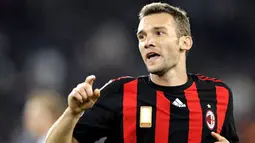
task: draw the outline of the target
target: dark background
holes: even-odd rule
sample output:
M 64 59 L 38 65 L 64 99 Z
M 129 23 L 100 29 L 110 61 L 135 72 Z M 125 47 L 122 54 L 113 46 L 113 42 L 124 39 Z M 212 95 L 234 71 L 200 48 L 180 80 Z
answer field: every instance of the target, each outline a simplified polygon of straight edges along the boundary
M 6 143 L 13 142 L 20 133 L 22 126 L 22 114 L 23 108 L 28 92 L 36 88 L 43 88 L 56 90 L 65 98 L 76 85 L 84 80 L 88 75 L 93 74 L 97 77 L 95 87 L 100 87 L 109 80 L 116 77 L 126 75 L 136 76 L 147 73 L 146 69 L 139 54 L 136 36 L 136 31 L 139 20 L 137 16 L 142 6 L 153 1 L 145 0 L 113 0 L 109 1 L 87 0 L 0 0 L 0 112 L 0 142 Z M 255 59 L 254 55 L 255 49 L 255 9 L 254 7 L 255 1 L 241 0 L 169 0 L 168 3 L 185 9 L 190 17 L 192 33 L 194 44 L 192 49 L 188 57 L 188 72 L 199 73 L 222 79 L 232 88 L 234 95 L 234 110 L 238 132 L 243 142 L 249 142 L 248 139 L 254 139 L 255 129 L 255 118 L 254 114 L 255 108 Z

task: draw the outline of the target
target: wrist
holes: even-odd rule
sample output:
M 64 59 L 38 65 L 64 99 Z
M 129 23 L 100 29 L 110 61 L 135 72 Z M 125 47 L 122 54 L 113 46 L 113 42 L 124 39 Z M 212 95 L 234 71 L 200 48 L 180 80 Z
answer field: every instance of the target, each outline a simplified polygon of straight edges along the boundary
M 68 116 L 70 116 L 74 118 L 78 118 L 78 119 L 83 115 L 84 111 L 80 112 L 75 111 L 69 107 L 65 110 L 65 114 Z

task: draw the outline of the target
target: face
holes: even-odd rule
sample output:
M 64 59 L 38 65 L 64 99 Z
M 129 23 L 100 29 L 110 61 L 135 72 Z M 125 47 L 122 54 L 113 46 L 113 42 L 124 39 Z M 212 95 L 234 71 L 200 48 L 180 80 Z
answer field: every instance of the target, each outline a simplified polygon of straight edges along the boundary
M 161 75 L 165 73 L 176 66 L 179 62 L 181 54 L 181 48 L 180 50 L 179 40 L 176 33 L 176 26 L 175 22 L 173 18 L 170 14 L 164 13 L 160 13 L 158 14 L 154 14 L 143 17 L 139 23 L 137 36 L 139 43 L 139 49 L 142 57 L 147 68 L 150 73 L 154 74 Z

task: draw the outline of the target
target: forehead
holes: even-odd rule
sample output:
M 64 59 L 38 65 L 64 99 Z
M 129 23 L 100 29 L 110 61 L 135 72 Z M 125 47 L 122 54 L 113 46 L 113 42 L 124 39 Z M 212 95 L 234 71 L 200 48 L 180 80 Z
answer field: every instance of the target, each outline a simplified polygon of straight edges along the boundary
M 153 14 L 146 16 L 140 20 L 139 26 L 138 27 L 138 31 L 145 30 L 149 30 L 150 28 L 157 27 L 164 27 L 168 28 L 169 27 L 173 27 L 175 26 L 175 22 L 173 16 L 167 13 L 156 13 L 158 14 Z

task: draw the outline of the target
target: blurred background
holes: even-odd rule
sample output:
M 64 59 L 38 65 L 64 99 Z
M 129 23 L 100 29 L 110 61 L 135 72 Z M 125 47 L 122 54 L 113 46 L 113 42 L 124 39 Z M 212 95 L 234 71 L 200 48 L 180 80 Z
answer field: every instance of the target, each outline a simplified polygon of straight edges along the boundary
M 66 106 L 66 98 L 71 90 L 79 83 L 83 81 L 90 74 L 96 75 L 97 79 L 94 86 L 99 88 L 110 79 L 125 75 L 136 76 L 148 74 L 139 54 L 136 36 L 136 31 L 139 20 L 137 16 L 142 6 L 153 1 L 149 0 L 113 0 L 109 1 L 85 0 L 0 0 L 0 127 L 0 143 L 34 143 L 42 137 L 49 126 L 64 108 L 56 108 Z M 255 55 L 255 16 L 254 1 L 244 0 L 194 0 L 190 1 L 184 0 L 163 1 L 182 8 L 187 11 L 191 21 L 191 27 L 194 40 L 194 45 L 188 57 L 188 72 L 199 73 L 222 79 L 232 88 L 234 95 L 234 113 L 238 132 L 242 143 L 250 143 L 255 141 L 255 126 Z M 44 125 L 40 120 L 44 119 Z

